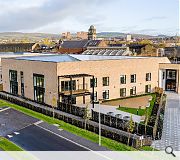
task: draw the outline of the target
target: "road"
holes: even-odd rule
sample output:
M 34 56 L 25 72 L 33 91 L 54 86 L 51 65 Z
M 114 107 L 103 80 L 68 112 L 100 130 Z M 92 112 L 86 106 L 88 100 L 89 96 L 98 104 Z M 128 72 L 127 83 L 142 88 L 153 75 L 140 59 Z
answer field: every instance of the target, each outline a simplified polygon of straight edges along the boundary
M 16 110 L 7 107 L 0 110 L 0 136 L 3 136 L 7 138 L 24 149 L 30 151 L 87 151 L 91 150 L 96 151 L 108 151 L 108 149 L 104 147 L 98 146 L 98 144 L 92 142 L 81 137 L 75 135 L 69 132 L 65 131 L 57 126 L 48 124 L 48 123 L 41 121 L 40 120 L 24 114 Z
M 31 125 L 31 126 L 25 128 L 21 130 L 19 135 L 13 136 L 10 140 L 15 143 L 17 144 L 26 150 L 31 151 L 86 151 L 88 150 L 75 144 L 62 138 L 57 136 L 58 135 L 53 135 L 53 134 L 35 125 Z

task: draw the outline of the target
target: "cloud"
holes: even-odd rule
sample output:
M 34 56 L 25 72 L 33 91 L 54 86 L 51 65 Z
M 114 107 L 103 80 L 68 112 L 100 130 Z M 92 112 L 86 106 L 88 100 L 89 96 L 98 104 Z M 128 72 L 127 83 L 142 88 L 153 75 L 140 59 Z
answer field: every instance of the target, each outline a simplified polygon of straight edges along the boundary
M 28 1 L 18 0 L 14 0 L 12 4 L 10 6 L 10 0 L 6 0 L 8 1 L 0 2 L 0 6 L 4 6 L 1 8 L 3 8 L 0 12 L 0 32 L 5 31 L 28 31 L 37 30 L 41 31 L 44 27 L 44 29 L 49 28 L 57 28 L 59 27 L 58 31 L 61 31 L 61 26 L 63 29 L 62 25 L 66 25 L 67 23 L 66 19 L 67 20 L 68 18 L 68 23 L 72 21 L 72 24 L 69 24 L 72 27 L 73 22 L 75 24 L 79 24 L 79 23 L 88 25 L 93 22 L 100 21 L 101 18 L 102 20 L 102 15 L 99 15 L 94 18 L 94 15 L 92 15 L 92 10 L 94 10 L 96 6 L 96 4 L 100 2 L 100 0 L 90 0 L 92 1 L 86 0 L 32 0 Z M 58 27 L 57 27 L 53 25 L 58 25 Z
M 160 20 L 164 20 L 168 18 L 165 16 L 152 16 L 154 17 L 150 17 L 142 20 L 145 21 L 151 21 Z

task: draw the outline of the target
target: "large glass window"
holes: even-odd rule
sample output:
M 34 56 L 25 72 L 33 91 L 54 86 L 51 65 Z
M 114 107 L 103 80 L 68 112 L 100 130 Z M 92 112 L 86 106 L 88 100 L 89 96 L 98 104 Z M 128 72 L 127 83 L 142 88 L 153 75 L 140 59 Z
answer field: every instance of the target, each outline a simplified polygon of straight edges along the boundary
M 151 81 L 151 73 L 146 73 L 146 81 Z
M 10 92 L 11 94 L 18 95 L 18 88 L 17 75 L 17 71 L 13 70 L 9 70 L 9 74 L 10 86 Z
M 120 88 L 120 97 L 125 97 L 126 95 L 126 88 Z
M 73 81 L 61 81 L 61 91 L 65 91 L 76 90 L 76 80 L 71 80 Z M 72 86 L 72 90 L 71 88 Z
M 121 75 L 120 78 L 120 84 L 126 84 L 126 75 Z
M 130 76 L 131 80 L 130 78 L 131 83 L 136 83 L 136 74 L 134 74 Z
M 174 70 L 167 70 L 167 79 L 171 79 L 175 80 L 176 78 L 176 71 Z
M 44 75 L 37 74 L 33 74 L 34 86 L 34 100 L 40 103 L 44 103 L 44 95 L 45 91 L 44 84 Z
M 103 90 L 103 99 L 109 99 L 109 90 L 105 90 L 104 92 Z
M 103 86 L 109 86 L 109 77 L 103 77 Z

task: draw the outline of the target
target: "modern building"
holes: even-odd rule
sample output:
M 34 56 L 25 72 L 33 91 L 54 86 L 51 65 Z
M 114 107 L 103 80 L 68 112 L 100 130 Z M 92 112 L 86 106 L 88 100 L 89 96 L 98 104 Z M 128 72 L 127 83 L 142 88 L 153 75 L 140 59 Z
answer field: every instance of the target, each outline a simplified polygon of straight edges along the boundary
M 2 59 L 3 87 L 5 92 L 6 92 L 28 98 L 37 102 L 52 105 L 52 99 L 56 98 L 57 102 L 62 102 L 76 104 L 84 104 L 104 99 L 105 100 L 137 95 L 152 92 L 158 85 L 162 86 L 162 77 L 159 81 L 160 74 L 159 69 L 167 69 L 162 64 L 169 66 L 172 66 L 167 57 L 147 57 L 113 56 L 83 55 L 49 55 L 47 56 L 25 57 Z
M 32 56 L 36 56 L 43 55 L 41 56 L 45 55 L 49 55 L 51 54 L 46 54 L 34 53 L 24 52 L 20 53 L 6 52 L 0 52 L 0 84 L 2 84 L 2 70 L 1 59 L 4 58 L 8 58 L 12 57 L 10 58 L 17 57 L 21 57 L 26 56 L 24 57 Z

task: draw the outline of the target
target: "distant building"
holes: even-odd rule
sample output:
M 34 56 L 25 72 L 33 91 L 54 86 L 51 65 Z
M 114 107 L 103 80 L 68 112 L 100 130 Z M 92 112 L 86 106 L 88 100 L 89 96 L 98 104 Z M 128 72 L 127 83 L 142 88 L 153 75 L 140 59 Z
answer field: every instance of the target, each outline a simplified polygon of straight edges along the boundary
M 84 31 L 80 32 L 77 32 L 77 39 L 88 39 L 88 32 L 82 32 Z
M 62 32 L 61 38 L 64 39 L 70 40 L 72 37 L 71 33 L 69 32 L 64 32 L 63 34 Z
M 87 47 L 107 47 L 107 45 L 105 41 L 99 40 L 73 40 L 69 41 L 61 41 L 59 44 L 57 49 L 58 51 L 59 52 L 64 54 L 66 53 L 70 54 L 68 53 L 75 54 L 80 54 L 84 52 L 86 49 L 87 51 Z
M 126 36 L 126 41 L 131 41 L 132 40 L 132 36 L 129 34 L 127 35 Z
M 164 48 L 164 52 L 165 56 L 171 59 L 176 58 L 178 58 L 176 59 L 180 61 L 180 46 L 175 46 L 173 47 L 166 47 Z
M 95 27 L 92 25 L 91 25 L 88 31 L 88 40 L 96 40 L 97 36 Z
M 0 52 L 29 52 L 33 50 L 31 49 L 35 47 L 32 47 L 36 44 L 35 43 L 8 43 L 4 44 L 0 44 Z
M 132 52 L 128 50 L 130 49 L 127 47 L 88 47 L 87 50 L 82 53 L 84 55 L 96 55 L 111 56 L 132 56 Z

